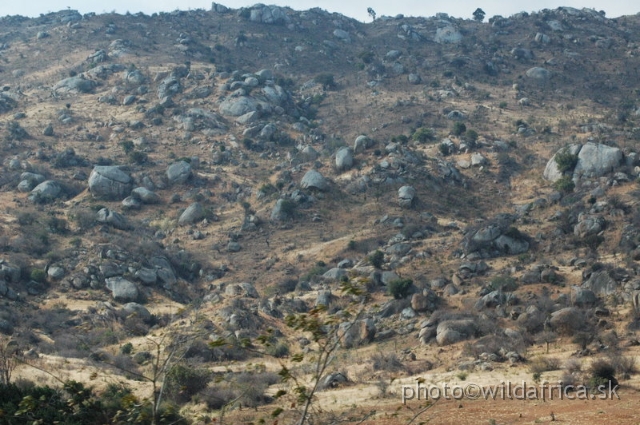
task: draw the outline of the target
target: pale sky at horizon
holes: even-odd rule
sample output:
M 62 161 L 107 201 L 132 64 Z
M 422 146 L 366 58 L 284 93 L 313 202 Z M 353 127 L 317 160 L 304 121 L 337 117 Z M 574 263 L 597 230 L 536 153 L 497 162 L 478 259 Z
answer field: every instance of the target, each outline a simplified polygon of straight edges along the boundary
M 567 0 L 563 1 L 549 0 L 542 0 L 535 2 L 535 8 L 531 9 L 531 2 L 518 1 L 507 2 L 496 0 L 465 0 L 454 2 L 443 0 L 396 0 L 391 2 L 387 0 L 346 1 L 340 0 L 274 0 L 261 3 L 288 6 L 296 10 L 303 10 L 319 7 L 330 12 L 338 12 L 365 22 L 371 21 L 366 11 L 371 6 L 379 16 L 385 15 L 392 16 L 403 14 L 407 16 L 432 16 L 441 11 L 455 17 L 471 18 L 472 13 L 478 6 L 486 12 L 487 18 L 496 15 L 509 16 L 522 11 L 530 12 L 545 9 L 555 9 L 561 6 L 568 6 L 580 9 L 584 7 L 600 10 L 605 10 L 607 17 L 612 18 L 624 15 L 634 15 L 640 12 L 640 5 L 633 5 L 629 0 L 612 0 L 605 3 L 594 0 Z M 155 12 L 170 12 L 175 10 L 200 9 L 211 10 L 211 0 L 113 0 L 100 5 L 82 0 L 30 0 L 21 2 L 3 1 L 0 5 L 0 16 L 19 15 L 34 17 L 51 12 L 69 8 L 75 9 L 84 14 L 89 12 L 102 13 L 116 12 L 122 14 L 127 12 L 151 14 Z M 234 0 L 220 0 L 217 2 L 234 9 L 255 5 L 258 1 Z

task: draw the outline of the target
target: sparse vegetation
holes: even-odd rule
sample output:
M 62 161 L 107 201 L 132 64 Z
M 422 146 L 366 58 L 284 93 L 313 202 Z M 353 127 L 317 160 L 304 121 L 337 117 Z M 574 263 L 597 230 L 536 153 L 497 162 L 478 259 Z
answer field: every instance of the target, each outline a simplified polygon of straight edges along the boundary
M 466 10 L 467 19 L 379 17 L 372 8 L 366 24 L 316 9 L 304 12 L 257 4 L 233 11 L 215 3 L 210 10 L 178 10 L 170 13 L 81 15 L 72 10 L 43 14 L 39 18 L 5 17 L 2 21 L 0 113 L 2 211 L 0 223 L 0 424 L 234 424 L 432 423 L 454 416 L 464 423 L 484 416 L 491 423 L 507 420 L 492 403 L 440 403 L 437 414 L 420 416 L 431 406 L 415 399 L 400 407 L 402 384 L 476 381 L 490 385 L 516 377 L 595 386 L 612 380 L 632 380 L 620 390 L 633 405 L 640 312 L 637 277 L 640 248 L 638 89 L 632 88 L 639 66 L 640 20 L 633 16 L 610 19 L 586 9 L 556 9 L 488 19 L 481 8 Z M 521 419 L 548 419 L 548 403 L 518 404 Z M 584 423 L 602 422 L 602 409 L 582 409 L 579 416 Z M 608 422 L 625 422 L 624 413 L 608 407 Z M 563 400 L 553 400 L 553 410 L 568 416 Z

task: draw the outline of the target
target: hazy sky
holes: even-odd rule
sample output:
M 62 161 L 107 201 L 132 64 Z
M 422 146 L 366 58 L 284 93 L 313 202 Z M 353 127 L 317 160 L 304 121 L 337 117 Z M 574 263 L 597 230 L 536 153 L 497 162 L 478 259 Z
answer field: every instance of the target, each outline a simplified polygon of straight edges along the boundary
M 503 0 L 464 0 L 460 1 L 442 0 L 361 0 L 354 1 L 336 0 L 275 0 L 262 2 L 266 4 L 286 5 L 301 11 L 316 6 L 331 12 L 338 12 L 362 21 L 370 21 L 366 11 L 367 7 L 372 7 L 379 16 L 384 15 L 394 16 L 401 13 L 407 16 L 432 16 L 439 12 L 444 12 L 456 17 L 470 18 L 473 11 L 478 7 L 482 8 L 486 13 L 487 18 L 496 15 L 508 16 L 523 11 L 531 12 L 547 8 L 554 9 L 560 6 L 570 6 L 578 8 L 586 7 L 605 11 L 608 17 L 617 17 L 621 15 L 633 15 L 640 12 L 640 5 L 628 0 L 611 0 L 607 1 L 597 0 L 565 0 L 561 1 L 541 0 L 534 2 L 518 0 L 507 2 Z M 129 12 L 133 13 L 142 12 L 149 14 L 154 12 L 193 9 L 211 9 L 211 1 L 207 0 L 111 0 L 107 2 L 93 2 L 85 0 L 28 0 L 24 1 L 0 0 L 0 16 L 11 15 L 37 16 L 44 13 L 70 8 L 78 10 L 82 13 L 92 12 L 101 13 L 115 11 L 119 13 Z M 256 1 L 232 0 L 219 0 L 218 2 L 234 9 L 259 3 Z

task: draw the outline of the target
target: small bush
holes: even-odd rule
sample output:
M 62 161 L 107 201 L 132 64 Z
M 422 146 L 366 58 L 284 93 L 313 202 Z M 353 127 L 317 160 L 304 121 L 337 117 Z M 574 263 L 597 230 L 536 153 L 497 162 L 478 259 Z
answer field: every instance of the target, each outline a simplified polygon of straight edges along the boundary
M 435 135 L 433 129 L 424 127 L 420 127 L 414 132 L 412 136 L 411 135 L 412 140 L 423 143 L 429 141 L 431 141 L 435 139 Z
M 374 371 L 379 371 L 396 372 L 401 371 L 405 369 L 405 367 L 395 353 L 385 353 L 379 352 L 374 354 L 373 354 L 370 360 Z
M 461 135 L 467 131 L 466 125 L 464 123 L 460 122 L 455 122 L 452 127 L 451 133 L 456 136 L 460 136 Z
M 559 171 L 563 173 L 573 170 L 577 164 L 578 160 L 578 156 L 571 154 L 568 148 L 564 148 L 564 149 L 558 152 L 555 156 L 555 161 L 558 167 Z
M 632 356 L 623 356 L 618 353 L 610 356 L 611 363 L 615 366 L 616 372 L 623 380 L 627 380 L 631 378 L 631 376 L 638 372 L 636 364 L 636 359 Z
M 17 217 L 18 224 L 22 226 L 26 226 L 32 224 L 37 220 L 37 216 L 35 214 L 27 212 L 21 212 Z
M 134 151 L 129 153 L 129 159 L 131 163 L 134 163 L 139 165 L 144 163 L 147 161 L 148 157 L 146 153 L 139 151 Z
M 439 148 L 440 153 L 444 156 L 448 156 L 452 153 L 451 150 L 451 146 L 448 144 L 444 143 L 440 143 Z
M 285 198 L 281 204 L 281 212 L 287 217 L 294 217 L 297 205 L 294 201 Z
M 381 250 L 377 250 L 372 254 L 370 255 L 368 259 L 370 264 L 374 266 L 375 268 L 380 269 L 384 263 L 384 254 Z
M 615 377 L 616 368 L 612 364 L 612 363 L 605 359 L 596 359 L 591 365 L 589 369 L 590 378 L 589 379 L 589 387 L 595 388 L 601 385 L 605 385 L 608 386 L 610 382 L 612 386 L 618 385 L 618 381 Z
M 133 350 L 133 346 L 132 343 L 128 342 L 121 347 L 120 350 L 121 353 L 127 355 L 131 354 Z
M 493 278 L 490 282 L 489 286 L 491 290 L 501 290 L 506 292 L 510 292 L 514 291 L 519 287 L 516 281 L 513 277 L 501 275 L 502 276 L 497 276 Z
M 324 73 L 317 75 L 314 79 L 315 82 L 322 85 L 324 89 L 331 89 L 336 87 L 336 83 L 334 77 L 334 75 L 329 73 Z
M 413 281 L 410 279 L 397 279 L 392 281 L 388 285 L 388 291 L 390 295 L 394 297 L 394 299 L 401 299 L 405 298 L 409 294 Z
M 554 188 L 560 192 L 565 193 L 572 193 L 575 188 L 575 184 L 569 176 L 565 176 L 557 180 L 554 184 Z
M 594 337 L 594 335 L 590 332 L 579 332 L 574 335 L 572 342 L 578 344 L 582 350 L 585 350 L 589 344 L 593 341 Z
M 278 342 L 278 343 L 271 345 L 266 349 L 266 353 L 271 356 L 278 358 L 281 358 L 286 357 L 289 355 L 290 351 L 289 347 L 286 343 L 282 342 Z
M 533 373 L 538 373 L 540 374 L 544 372 L 550 371 L 561 370 L 561 363 L 559 359 L 551 357 L 536 357 L 531 363 L 529 367 L 529 371 Z
M 123 150 L 125 154 L 127 154 L 131 153 L 134 149 L 135 146 L 134 145 L 133 141 L 127 140 L 122 142 L 121 141 L 120 145 Z
M 181 363 L 173 366 L 168 372 L 165 381 L 165 387 L 168 397 L 177 402 L 188 402 L 192 396 L 206 388 L 211 379 L 211 373 L 207 369 L 194 367 L 191 364 Z
M 579 359 L 571 358 L 565 362 L 565 368 L 569 374 L 573 374 L 581 372 L 582 368 L 582 364 Z
M 31 280 L 42 283 L 46 280 L 46 273 L 44 270 L 40 269 L 33 269 L 30 274 L 30 276 Z

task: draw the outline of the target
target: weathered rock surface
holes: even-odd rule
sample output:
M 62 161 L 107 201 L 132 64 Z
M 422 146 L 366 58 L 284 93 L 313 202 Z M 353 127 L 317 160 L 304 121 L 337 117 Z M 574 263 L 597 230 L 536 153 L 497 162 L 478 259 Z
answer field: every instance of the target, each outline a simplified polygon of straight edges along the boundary
M 117 166 L 95 166 L 89 177 L 89 189 L 94 197 L 109 200 L 122 200 L 130 193 L 132 186 L 132 178 Z

